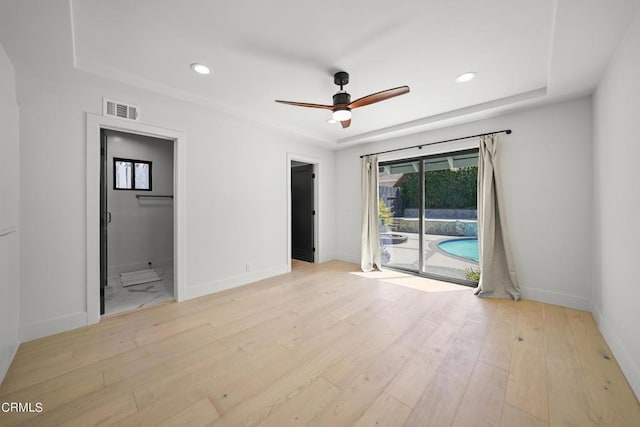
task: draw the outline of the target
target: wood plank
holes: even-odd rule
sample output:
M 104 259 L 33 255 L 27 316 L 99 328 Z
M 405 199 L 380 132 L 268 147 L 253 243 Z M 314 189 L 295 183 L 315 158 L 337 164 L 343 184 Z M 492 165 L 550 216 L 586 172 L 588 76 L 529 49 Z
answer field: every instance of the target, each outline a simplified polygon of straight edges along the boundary
M 107 394 L 104 399 L 86 399 L 79 405 L 71 407 L 63 406 L 51 411 L 47 410 L 44 411 L 36 417 L 28 421 L 28 425 L 36 427 L 63 426 L 109 425 L 123 419 L 137 411 L 135 400 L 132 394 L 117 395 L 111 394 Z
M 515 343 L 513 351 L 505 401 L 511 405 L 536 417 L 545 421 L 549 421 L 549 413 L 547 389 L 546 374 L 546 365 L 544 347 L 534 346 L 523 340 Z
M 224 414 L 230 409 L 253 395 L 258 393 L 271 385 L 277 379 L 304 364 L 313 357 L 329 348 L 344 355 L 352 352 L 370 337 L 372 333 L 377 332 L 382 324 L 368 323 L 353 327 L 344 320 L 340 324 L 349 324 L 346 328 L 339 327 L 330 329 L 325 333 L 310 340 L 303 346 L 272 362 L 264 363 L 262 359 L 258 359 L 249 369 L 245 369 L 236 375 L 229 375 L 227 381 L 218 381 L 216 385 L 217 391 L 211 395 L 219 413 Z M 337 365 L 345 356 L 337 359 L 331 366 Z
M 187 361 L 191 366 L 185 366 L 179 361 L 172 367 L 171 371 L 163 373 L 162 371 L 134 387 L 134 393 L 140 408 L 145 408 L 158 400 L 172 395 L 177 390 L 199 390 L 202 396 L 211 396 L 217 393 L 221 396 L 231 394 L 231 389 L 227 388 L 229 383 L 233 384 L 234 379 L 244 375 L 250 375 L 257 370 L 256 366 L 259 359 L 263 369 L 271 366 L 278 361 L 288 357 L 288 352 L 283 348 L 276 345 L 262 350 L 254 355 L 249 356 L 237 346 L 226 350 L 221 349 L 208 356 L 203 354 L 200 362 Z
M 100 361 L 108 359 L 116 355 L 125 353 L 136 349 L 136 343 L 132 340 L 125 340 L 115 339 L 98 348 L 92 347 L 79 351 L 74 348 L 74 357 L 61 360 L 57 363 L 53 364 L 43 364 L 27 371 L 13 373 L 13 372 L 8 373 L 3 383 L 0 393 L 5 394 L 39 383 L 48 379 Z
M 460 406 L 453 423 L 454 426 L 499 425 L 501 419 L 503 408 L 508 375 L 505 371 L 479 361 L 476 365 L 465 393 L 463 399 L 464 404 Z
M 209 425 L 219 418 L 219 416 L 209 399 L 201 399 L 196 403 L 187 407 L 177 414 L 167 419 L 159 424 L 161 426 L 171 427 L 196 426 L 205 426 Z
M 173 393 L 155 401 L 151 404 L 144 407 L 140 407 L 138 411 L 117 422 L 116 425 L 123 427 L 146 426 L 152 426 L 161 425 L 166 422 L 177 422 L 189 417 L 189 409 L 195 410 L 196 419 L 193 421 L 202 420 L 207 420 L 201 425 L 208 425 L 218 419 L 218 415 L 209 399 L 200 391 L 191 389 L 187 390 L 182 390 L 176 389 Z M 204 401 L 208 402 L 208 406 L 201 402 Z M 180 425 L 186 426 L 191 424 L 184 423 Z
M 140 372 L 147 370 L 155 366 L 171 360 L 179 356 L 190 352 L 202 347 L 216 339 L 215 330 L 212 326 L 207 324 L 161 341 L 153 343 L 138 349 L 138 353 L 142 352 L 142 357 L 135 358 L 135 362 L 117 366 L 110 367 L 103 371 L 105 384 L 108 385 L 120 381 Z
M 596 419 L 602 425 L 640 425 L 640 405 L 615 360 L 614 356 L 599 332 L 591 314 L 583 311 L 566 309 L 570 326 L 575 340 L 577 354 Z
M 519 340 L 541 348 L 544 346 L 544 313 L 543 304 L 537 302 L 525 300 L 521 300 L 518 305 L 518 315 L 516 331 Z
M 300 393 L 317 379 L 326 368 L 341 358 L 343 354 L 332 349 L 328 348 L 310 359 L 308 361 L 274 382 L 267 388 L 259 393 L 248 398 L 223 414 L 215 425 L 238 425 L 249 426 L 256 425 L 281 409 L 291 395 Z M 218 401 L 214 401 L 214 405 L 218 407 Z
M 301 425 L 306 425 L 333 400 L 337 397 L 341 390 L 321 377 L 317 377 L 311 385 L 296 393 L 287 396 L 287 401 L 274 411 L 265 419 L 261 422 L 260 426 L 271 426 L 276 427 Z
M 410 426 L 434 426 L 451 425 L 455 418 L 484 342 L 482 337 L 478 337 L 471 333 L 466 333 L 458 326 L 451 330 L 458 331 L 452 344 L 447 344 L 446 358 L 441 364 L 420 398 L 413 408 L 406 422 Z
M 516 340 L 517 308 L 514 306 L 515 302 L 506 300 L 501 300 L 480 355 L 480 360 L 483 362 L 507 371 L 510 366 L 513 346 Z
M 549 406 L 549 420 L 551 426 L 558 425 L 592 426 L 597 425 L 593 411 L 593 406 L 586 388 L 579 361 L 577 357 L 574 338 L 565 309 L 558 306 L 544 305 L 544 326 L 546 377 Z
M 99 390 L 104 388 L 104 384 L 102 372 L 75 371 L 64 375 L 58 376 L 44 382 L 33 385 L 19 390 L 0 398 L 1 402 L 42 402 L 46 411 L 51 411 L 65 404 L 94 391 Z M 11 412 L 0 414 L 0 424 L 4 426 L 11 426 L 20 424 L 38 415 L 36 412 Z
M 581 371 L 575 361 L 566 360 L 553 355 L 546 354 L 546 379 L 548 386 L 549 412 L 550 426 L 597 426 L 593 412 L 593 407 L 588 394 Z
M 403 346 L 392 346 L 375 360 L 366 370 L 345 387 L 335 400 L 329 404 L 326 408 L 311 421 L 310 425 L 327 426 L 344 426 L 351 425 L 363 416 L 368 409 L 376 400 L 407 361 L 411 355 Z
M 399 426 L 403 424 L 409 415 L 411 408 L 386 393 L 382 393 L 374 403 L 356 423 L 354 426 L 359 427 L 378 426 L 382 427 L 386 426 L 391 427 Z
M 500 427 L 547 427 L 550 425 L 545 421 L 537 418 L 517 408 L 507 404 L 504 404 Z
M 384 392 L 399 402 L 409 408 L 413 408 L 417 403 L 444 360 L 444 356 L 434 353 L 427 356 L 413 354 L 410 359 L 386 388 Z
M 0 425 L 163 425 L 253 424 L 282 425 L 463 425 L 484 424 L 508 426 L 581 425 L 638 425 L 639 404 L 589 313 L 540 303 L 476 298 L 468 288 L 458 291 L 447 285 L 439 290 L 415 277 L 361 273 L 356 265 L 336 261 L 320 265 L 294 262 L 291 273 L 182 303 L 169 303 L 104 319 L 98 324 L 22 344 L 0 390 L 1 401 L 43 402 L 44 413 L 0 414 Z

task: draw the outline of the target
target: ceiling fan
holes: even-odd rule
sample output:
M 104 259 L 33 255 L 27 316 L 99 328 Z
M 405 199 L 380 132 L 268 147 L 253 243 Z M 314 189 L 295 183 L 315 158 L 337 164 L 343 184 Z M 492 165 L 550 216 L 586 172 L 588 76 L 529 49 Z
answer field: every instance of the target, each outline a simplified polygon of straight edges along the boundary
M 340 91 L 333 95 L 333 105 L 328 105 L 278 100 L 274 102 L 297 106 L 324 109 L 331 110 L 333 119 L 341 122 L 343 128 L 349 127 L 351 123 L 351 110 L 357 108 L 383 101 L 394 97 L 408 93 L 410 90 L 408 86 L 403 86 L 374 93 L 351 102 L 351 95 L 342 88 L 349 83 L 349 73 L 341 71 L 334 74 L 334 83 L 340 87 Z

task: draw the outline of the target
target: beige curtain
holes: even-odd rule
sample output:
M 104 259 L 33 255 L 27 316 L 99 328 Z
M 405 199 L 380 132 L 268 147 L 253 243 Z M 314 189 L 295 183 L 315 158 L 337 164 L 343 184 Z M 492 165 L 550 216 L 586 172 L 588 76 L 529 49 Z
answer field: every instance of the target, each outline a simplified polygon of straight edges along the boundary
M 376 155 L 362 157 L 362 164 L 361 193 L 362 228 L 361 239 L 361 269 L 366 272 L 374 270 L 375 268 L 380 269 L 381 264 L 379 235 L 378 224 L 378 160 Z
M 480 266 L 481 273 L 479 285 L 475 292 L 479 296 L 487 297 L 520 299 L 520 290 L 512 260 L 509 242 L 509 234 L 503 217 L 504 209 L 499 162 L 499 144 L 497 135 L 490 135 L 480 138 L 478 180 L 478 223 Z

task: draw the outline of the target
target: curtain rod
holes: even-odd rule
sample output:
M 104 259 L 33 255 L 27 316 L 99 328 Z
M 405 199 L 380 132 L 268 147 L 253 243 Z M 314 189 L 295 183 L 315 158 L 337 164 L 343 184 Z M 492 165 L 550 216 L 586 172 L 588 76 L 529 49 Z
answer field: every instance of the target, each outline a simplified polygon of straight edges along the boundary
M 407 147 L 394 149 L 361 155 L 360 158 L 362 158 L 367 156 L 383 154 L 393 152 L 399 151 L 416 148 L 421 149 L 425 146 L 434 145 L 449 142 L 480 137 L 490 135 L 502 133 L 511 134 L 513 130 L 509 129 L 491 132 L 474 135 L 456 138 L 445 140 L 428 143 Z

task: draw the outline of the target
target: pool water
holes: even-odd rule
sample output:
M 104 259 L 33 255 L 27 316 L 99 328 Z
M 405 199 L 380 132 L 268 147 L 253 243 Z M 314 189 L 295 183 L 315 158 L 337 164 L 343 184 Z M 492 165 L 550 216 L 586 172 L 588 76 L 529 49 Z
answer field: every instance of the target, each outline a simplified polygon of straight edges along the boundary
M 455 239 L 443 241 L 438 244 L 439 248 L 447 253 L 472 260 L 478 262 L 479 260 L 478 238 L 464 238 L 462 239 Z

